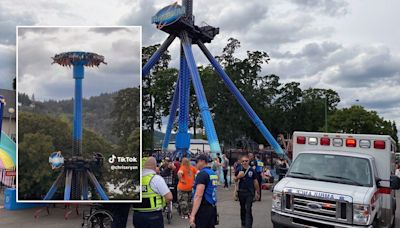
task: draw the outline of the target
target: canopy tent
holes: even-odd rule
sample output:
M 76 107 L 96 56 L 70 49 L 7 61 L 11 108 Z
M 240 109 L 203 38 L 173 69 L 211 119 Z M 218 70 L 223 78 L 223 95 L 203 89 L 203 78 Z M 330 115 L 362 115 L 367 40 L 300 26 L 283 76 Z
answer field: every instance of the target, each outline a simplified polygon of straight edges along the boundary
M 16 160 L 16 146 L 14 141 L 10 139 L 7 135 L 2 132 L 1 131 L 0 148 L 0 184 L 3 184 L 7 186 L 12 186 L 15 177 L 11 176 L 7 176 L 6 172 L 8 171 L 6 170 L 15 170 Z
M 3 132 L 1 132 L 0 145 L 0 168 L 4 168 L 9 169 L 14 168 L 16 163 L 16 145 L 14 141 L 10 138 Z

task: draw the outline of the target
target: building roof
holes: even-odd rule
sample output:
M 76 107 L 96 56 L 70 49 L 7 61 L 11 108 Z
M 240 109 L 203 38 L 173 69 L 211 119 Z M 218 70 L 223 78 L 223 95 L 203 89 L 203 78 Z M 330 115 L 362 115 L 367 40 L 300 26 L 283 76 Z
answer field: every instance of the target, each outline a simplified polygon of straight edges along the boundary
M 6 102 L 6 104 L 3 111 L 3 118 L 9 118 L 10 116 L 10 112 L 9 114 L 8 109 L 12 107 L 15 111 L 16 109 L 16 93 L 14 90 L 0 89 L 0 96 L 1 94 L 4 98 Z M 15 118 L 16 114 L 16 110 L 11 116 L 13 118 Z

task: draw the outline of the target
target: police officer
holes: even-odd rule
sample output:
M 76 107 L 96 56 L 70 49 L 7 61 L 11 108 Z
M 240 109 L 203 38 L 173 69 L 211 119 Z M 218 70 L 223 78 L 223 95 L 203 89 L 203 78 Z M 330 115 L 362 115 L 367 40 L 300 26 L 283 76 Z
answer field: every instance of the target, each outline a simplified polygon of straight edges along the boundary
M 256 178 L 256 171 L 249 164 L 250 161 L 248 156 L 244 155 L 241 159 L 241 163 L 242 163 L 241 167 L 236 170 L 235 177 L 235 181 L 239 181 L 238 192 L 238 196 L 240 204 L 240 212 L 241 222 L 242 228 L 251 228 L 253 222 L 252 209 L 253 199 L 258 200 L 259 196 L 259 187 L 258 182 Z
M 142 203 L 133 204 L 133 208 L 134 212 L 133 217 L 133 224 L 135 228 L 164 228 L 163 216 L 162 211 L 164 207 L 168 202 L 172 201 L 173 197 L 167 185 L 162 177 L 156 174 L 156 169 L 157 165 L 154 157 L 151 157 L 146 160 L 144 164 L 144 168 L 142 172 Z
M 262 174 L 264 166 L 264 164 L 260 158 L 260 156 L 258 155 L 256 155 L 256 163 L 257 163 L 256 167 L 256 171 L 257 175 L 256 176 L 259 186 L 259 201 L 261 201 L 261 197 L 262 193 L 261 195 L 262 187 L 261 189 L 262 179 Z
M 209 158 L 204 154 L 198 156 L 196 166 L 199 171 L 195 179 L 194 188 L 194 193 L 192 211 L 190 216 L 189 223 L 191 227 L 202 228 L 214 228 L 217 220 L 217 210 L 216 205 L 217 201 L 216 196 L 216 190 L 217 186 L 218 178 L 215 172 L 207 166 Z

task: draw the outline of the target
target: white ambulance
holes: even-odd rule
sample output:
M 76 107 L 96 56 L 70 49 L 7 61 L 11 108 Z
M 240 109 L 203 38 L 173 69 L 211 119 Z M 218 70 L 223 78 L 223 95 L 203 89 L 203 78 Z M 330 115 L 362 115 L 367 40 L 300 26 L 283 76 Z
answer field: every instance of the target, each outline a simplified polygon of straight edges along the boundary
M 271 218 L 275 228 L 280 227 L 321 227 L 325 228 L 348 227 L 395 227 L 395 213 L 396 207 L 395 190 L 400 188 L 400 179 L 394 176 L 395 168 L 395 154 L 396 148 L 394 140 L 388 135 L 371 135 L 303 132 L 295 132 L 293 136 L 293 162 L 285 177 L 274 187 L 273 194 Z

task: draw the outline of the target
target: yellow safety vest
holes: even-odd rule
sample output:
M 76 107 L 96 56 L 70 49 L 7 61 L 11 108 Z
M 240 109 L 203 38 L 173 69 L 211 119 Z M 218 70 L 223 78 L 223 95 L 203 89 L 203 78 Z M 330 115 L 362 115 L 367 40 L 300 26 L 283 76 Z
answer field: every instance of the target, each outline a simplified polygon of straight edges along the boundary
M 154 192 L 150 186 L 151 179 L 157 174 L 151 173 L 142 177 L 142 203 L 134 204 L 133 209 L 134 207 L 134 211 L 143 212 L 149 212 L 161 210 L 165 207 L 166 203 L 165 202 L 164 197 Z
M 141 164 L 142 170 L 144 169 L 144 165 L 146 161 L 147 161 L 149 157 L 142 157 L 141 162 L 143 163 Z

